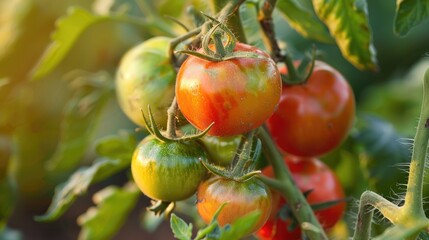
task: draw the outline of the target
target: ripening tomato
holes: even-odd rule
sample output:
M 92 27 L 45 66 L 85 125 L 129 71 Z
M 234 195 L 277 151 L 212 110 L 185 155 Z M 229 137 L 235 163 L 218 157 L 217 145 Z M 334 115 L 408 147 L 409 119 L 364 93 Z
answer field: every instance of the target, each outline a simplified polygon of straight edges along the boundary
M 272 136 L 276 143 L 283 151 L 297 156 L 310 157 L 320 156 L 334 149 L 344 140 L 353 124 L 355 115 L 355 104 L 354 95 L 352 90 L 348 83 L 338 71 L 325 63 L 316 60 L 314 69 L 307 82 L 297 85 L 283 85 L 282 94 L 278 108 L 266 123 Z M 284 68 L 281 72 L 285 72 Z
M 334 173 L 330 168 L 317 158 L 303 158 L 292 156 L 287 156 L 284 161 L 288 166 L 294 180 L 301 191 L 306 192 L 310 191 L 307 196 L 307 200 L 310 205 L 331 201 L 339 200 L 343 200 L 345 196 L 341 185 Z M 273 200 L 274 198 L 272 213 L 270 218 L 267 222 L 257 233 L 261 240 L 301 239 L 301 232 L 299 228 L 293 229 L 289 229 L 292 221 L 289 219 L 282 219 L 278 216 L 278 212 L 287 201 L 282 197 L 277 197 L 280 193 L 273 191 Z M 340 220 L 345 210 L 346 203 L 342 201 L 334 205 L 324 209 L 316 210 L 315 214 L 324 229 L 330 229 Z M 274 176 L 273 169 L 269 166 L 263 170 L 263 174 L 271 177 Z
M 144 128 L 144 123 L 141 111 L 142 109 L 147 117 L 148 115 L 147 108 L 149 104 L 157 124 L 161 126 L 165 126 L 167 121 L 167 110 L 171 103 L 174 97 L 174 93 L 175 79 L 176 75 L 173 67 L 170 63 L 169 53 L 168 55 L 170 39 L 165 37 L 154 37 L 130 49 L 122 58 L 117 72 L 116 81 L 116 92 L 118 101 L 121 108 L 128 118 L 138 125 Z
M 257 178 L 252 178 L 244 182 L 238 182 L 231 179 L 222 178 L 218 176 L 214 176 L 200 184 L 197 193 L 197 209 L 199 214 L 206 223 L 209 223 L 212 219 L 215 213 L 223 203 L 228 202 L 228 204 L 224 206 L 217 219 L 221 226 L 232 223 L 239 218 L 244 216 L 256 210 L 259 210 L 261 214 L 259 220 L 248 234 L 250 234 L 260 228 L 266 221 L 270 215 L 272 202 L 271 197 L 271 192 L 267 186 Z
M 137 185 L 144 194 L 152 199 L 166 201 L 176 201 L 183 200 L 193 195 L 196 191 L 200 183 L 206 176 L 206 168 L 201 164 L 200 159 L 207 161 L 205 153 L 201 146 L 196 142 L 179 142 L 175 141 L 169 142 L 162 142 L 151 135 L 145 138 L 140 142 L 135 151 L 132 158 L 131 167 L 133 178 Z
M 268 55 L 257 48 L 241 43 L 237 43 L 234 51 L 247 52 L 258 55 L 258 57 L 243 57 L 217 62 L 212 62 L 190 55 L 179 70 L 176 81 L 176 95 L 179 108 L 188 121 L 201 131 L 214 122 L 214 125 L 209 132 L 210 135 L 221 136 L 229 136 L 241 134 L 258 127 L 271 116 L 280 99 L 281 89 L 281 78 L 275 63 Z

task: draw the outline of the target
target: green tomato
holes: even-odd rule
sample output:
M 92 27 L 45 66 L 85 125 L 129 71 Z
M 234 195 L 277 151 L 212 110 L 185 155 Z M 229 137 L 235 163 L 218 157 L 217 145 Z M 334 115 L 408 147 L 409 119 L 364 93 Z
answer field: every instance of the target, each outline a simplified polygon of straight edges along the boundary
M 196 191 L 200 183 L 205 177 L 207 172 L 204 166 L 202 165 L 201 160 L 206 160 L 206 156 L 202 147 L 196 142 L 161 142 L 153 136 L 148 136 L 140 142 L 136 149 L 132 158 L 131 166 L 133 178 L 137 185 L 144 194 L 152 199 L 166 201 L 178 201 L 183 200 L 193 195 Z
M 226 167 L 230 165 L 235 155 L 238 145 L 239 147 L 241 136 L 223 137 L 218 137 L 205 135 L 201 140 L 207 152 L 209 161 L 217 165 Z
M 155 119 L 158 124 L 163 127 L 166 125 L 167 117 L 167 110 L 171 103 L 174 97 L 175 79 L 176 75 L 173 67 L 170 63 L 170 59 L 168 54 L 170 39 L 165 37 L 155 37 L 144 42 L 128 51 L 121 60 L 116 78 L 116 92 L 118 101 L 121 108 L 128 118 L 138 125 L 144 127 L 144 122 L 142 117 L 141 110 L 148 116 L 147 107 L 149 104 Z

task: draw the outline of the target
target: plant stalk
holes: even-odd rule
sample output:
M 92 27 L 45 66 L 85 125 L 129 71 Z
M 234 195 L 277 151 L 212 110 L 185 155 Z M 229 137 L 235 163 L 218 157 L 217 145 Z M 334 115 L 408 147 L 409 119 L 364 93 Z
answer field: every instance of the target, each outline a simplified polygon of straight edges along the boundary
M 242 141 L 246 141 L 244 142 L 242 151 L 238 157 L 238 160 L 235 166 L 233 166 L 233 176 L 243 175 L 245 169 L 244 168 L 246 164 L 251 158 L 251 152 L 253 139 L 255 134 L 255 130 L 253 130 L 247 133 L 246 132 L 244 139 L 242 137 Z
M 415 137 L 411 160 L 404 206 L 403 207 L 403 211 L 419 219 L 426 219 L 423 207 L 422 197 L 424 178 L 425 166 L 429 135 L 429 69 L 427 69 L 424 77 L 423 90 L 423 98 L 420 116 Z
M 398 206 L 392 203 L 376 193 L 371 191 L 365 191 L 361 196 L 360 200 L 359 207 L 358 217 L 356 221 L 355 231 L 353 236 L 353 240 L 369 240 L 371 235 L 371 228 L 372 220 L 374 209 L 378 209 L 383 215 L 393 223 L 397 223 L 399 215 L 400 210 Z
M 287 66 L 289 78 L 294 80 L 298 78 L 292 59 L 287 54 L 283 54 L 277 42 L 276 37 L 272 15 L 273 11 L 274 11 L 277 0 L 265 0 L 263 3 L 258 15 L 260 25 L 263 30 L 264 34 L 264 41 L 266 42 L 272 57 L 275 62 L 284 62 Z
M 176 98 L 175 96 L 170 106 L 167 111 L 167 117 L 168 115 L 167 122 L 167 128 L 166 133 L 167 131 L 167 137 L 173 139 L 177 137 L 176 132 L 176 120 L 178 111 L 178 107 Z
M 315 216 L 313 211 L 302 192 L 298 188 L 294 182 L 290 172 L 284 163 L 283 158 L 268 132 L 264 128 L 260 128 L 259 134 L 263 147 L 263 151 L 272 165 L 276 179 L 271 179 L 260 175 L 260 179 L 270 187 L 279 191 L 287 200 L 290 205 L 294 215 L 302 227 L 302 223 L 310 223 L 316 231 L 303 229 L 309 239 L 313 240 L 328 239 L 322 227 Z
M 235 36 L 239 42 L 246 42 L 244 31 L 242 26 L 238 8 L 244 1 L 242 0 L 235 1 L 221 0 L 212 0 L 211 2 L 210 0 L 211 6 L 211 8 L 214 13 L 219 13 L 220 14 L 219 19 L 220 22 L 224 22 L 228 18 L 228 22 L 227 26 L 235 33 Z M 230 2 L 236 2 L 238 3 L 236 8 L 232 11 L 233 15 L 231 14 L 221 14 Z

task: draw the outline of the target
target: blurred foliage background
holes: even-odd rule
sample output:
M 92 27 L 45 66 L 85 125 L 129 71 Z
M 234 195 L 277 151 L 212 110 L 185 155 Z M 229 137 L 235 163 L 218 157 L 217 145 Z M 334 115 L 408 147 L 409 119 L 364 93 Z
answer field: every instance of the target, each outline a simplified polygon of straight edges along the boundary
M 105 139 L 122 131 L 138 139 L 142 137 L 133 133 L 135 127 L 123 114 L 117 106 L 113 84 L 116 68 L 121 57 L 126 50 L 152 36 L 161 35 L 172 36 L 185 33 L 173 22 L 163 16 L 168 15 L 187 23 L 193 22 L 186 13 L 186 7 L 193 4 L 197 10 L 210 11 L 204 1 L 185 1 L 79 0 L 0 0 L 0 239 L 76 239 L 83 224 L 75 219 L 92 206 L 92 194 L 110 186 L 123 186 L 129 179 L 129 168 L 119 168 L 107 177 L 101 177 L 86 191 L 72 195 L 77 200 L 56 222 L 38 223 L 32 217 L 45 213 L 53 197 L 55 186 L 67 180 L 74 171 L 90 165 L 101 156 L 112 157 L 113 153 L 100 150 L 100 138 L 103 144 L 110 144 L 123 138 Z M 397 37 L 393 31 L 395 1 L 368 1 L 369 20 L 379 68 L 377 72 L 360 71 L 345 60 L 336 45 L 307 40 L 290 27 L 280 13 L 275 12 L 275 24 L 278 37 L 282 44 L 295 58 L 299 58 L 315 44 L 319 51 L 319 57 L 339 70 L 349 81 L 355 91 L 358 111 L 355 128 L 341 148 L 323 158 L 337 173 L 348 195 L 357 200 L 364 189 L 372 189 L 391 199 L 400 199 L 402 189 L 400 184 L 406 181 L 403 169 L 410 156 L 410 148 L 420 108 L 423 72 L 429 67 L 429 21 L 424 21 L 404 37 Z M 116 235 L 116 239 L 141 239 L 145 236 L 161 239 L 171 238 L 171 231 L 165 223 L 151 233 L 150 223 L 156 224 L 157 220 L 143 221 L 147 216 L 142 214 L 149 201 L 139 194 L 129 208 L 130 216 Z M 62 44 L 72 44 L 69 51 L 63 53 L 38 81 L 32 79 L 35 70 L 43 56 L 57 46 L 51 43 L 52 38 L 69 39 Z M 74 21 L 98 21 L 89 27 L 81 30 L 73 28 Z M 70 31 L 82 31 L 77 39 L 68 38 L 67 34 L 56 30 L 61 28 Z M 345 216 L 346 223 L 353 220 L 354 203 L 350 201 L 350 213 Z M 114 13 L 118 21 L 90 16 L 102 16 Z M 126 20 L 120 19 L 124 14 L 133 17 Z M 145 17 L 145 21 L 136 21 Z

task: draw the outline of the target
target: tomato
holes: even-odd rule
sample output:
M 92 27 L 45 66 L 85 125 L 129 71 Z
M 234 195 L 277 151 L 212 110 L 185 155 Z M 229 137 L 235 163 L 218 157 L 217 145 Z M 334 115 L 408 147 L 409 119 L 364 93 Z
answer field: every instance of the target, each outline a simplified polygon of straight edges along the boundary
M 197 209 L 199 214 L 206 223 L 210 222 L 214 214 L 223 203 L 228 202 L 220 213 L 217 220 L 221 226 L 232 223 L 237 219 L 246 215 L 256 210 L 260 210 L 261 214 L 258 221 L 249 234 L 259 229 L 266 221 L 270 215 L 271 207 L 271 194 L 269 188 L 257 178 L 252 178 L 244 182 L 239 182 L 232 180 L 216 176 L 210 178 L 202 183 L 199 187 L 197 193 Z
M 277 111 L 267 120 L 267 125 L 273 138 L 278 146 L 285 152 L 298 156 L 310 157 L 322 155 L 332 150 L 336 147 L 344 140 L 353 124 L 355 115 L 355 103 L 353 91 L 342 75 L 335 69 L 323 62 L 316 61 L 314 70 L 306 83 L 298 85 L 287 85 L 283 86 L 281 99 Z
M 281 78 L 275 63 L 267 54 L 252 46 L 241 43 L 237 43 L 234 51 L 248 52 L 261 56 L 257 58 L 238 58 L 217 62 L 212 62 L 190 55 L 179 70 L 176 81 L 176 95 L 179 108 L 188 121 L 201 131 L 214 122 L 214 126 L 210 130 L 208 134 L 218 136 L 230 136 L 244 133 L 258 127 L 271 116 L 280 98 L 281 90 Z
M 257 231 L 256 236 L 257 234 L 259 240 L 300 240 L 301 238 L 301 232 L 299 228 L 291 229 L 291 220 L 283 220 L 278 217 L 274 218 L 276 219 L 269 219 L 259 231 Z
M 199 144 L 195 142 L 162 142 L 150 135 L 142 140 L 137 147 L 133 155 L 132 160 L 131 167 L 133 178 L 140 190 L 147 196 L 153 199 L 165 201 L 176 201 L 183 200 L 193 195 L 196 191 L 200 183 L 206 176 L 206 168 L 201 164 L 200 159 L 205 160 L 206 158 L 205 152 Z
M 310 191 L 307 197 L 307 201 L 312 205 L 325 202 L 344 199 L 345 195 L 340 183 L 332 170 L 317 158 L 303 158 L 292 156 L 287 156 L 284 161 L 288 166 L 294 180 L 301 191 L 304 192 Z M 283 197 L 276 198 L 277 192 L 273 192 L 273 199 L 279 199 L 273 202 L 273 207 L 272 214 L 270 218 L 257 234 L 262 239 L 300 239 L 301 234 L 299 228 L 291 230 L 288 229 L 291 223 L 290 219 L 283 220 L 278 216 L 278 212 L 283 205 L 287 202 Z M 343 201 L 324 209 L 316 210 L 315 215 L 325 230 L 332 228 L 341 218 L 345 210 L 345 203 Z M 270 166 L 263 170 L 263 174 L 271 177 L 274 175 L 272 167 Z
M 206 150 L 208 157 L 209 161 L 217 165 L 226 167 L 230 165 L 235 155 L 235 153 L 239 145 L 242 136 L 219 137 L 213 136 L 209 136 L 205 135 L 201 140 Z
M 138 125 L 144 127 L 144 122 L 142 117 L 141 108 L 148 116 L 147 106 L 150 105 L 156 121 L 160 126 L 165 126 L 167 119 L 167 110 L 174 98 L 175 72 L 173 67 L 170 63 L 170 59 L 168 54 L 170 39 L 165 37 L 155 37 L 144 42 L 129 50 L 122 58 L 117 72 L 116 81 L 116 92 L 118 101 L 121 108 L 128 118 Z

